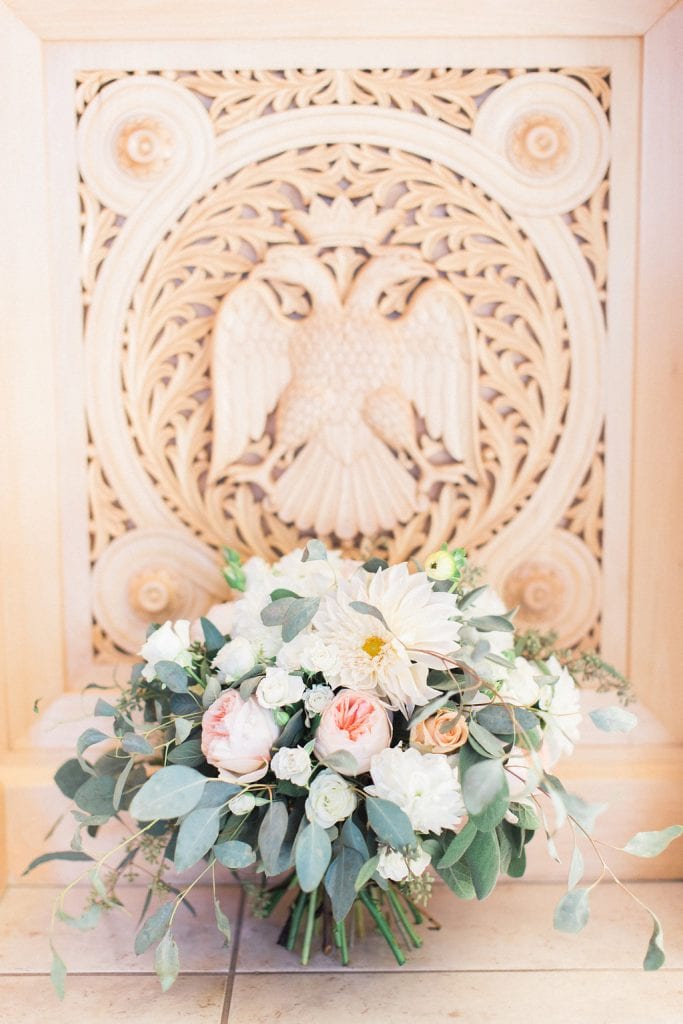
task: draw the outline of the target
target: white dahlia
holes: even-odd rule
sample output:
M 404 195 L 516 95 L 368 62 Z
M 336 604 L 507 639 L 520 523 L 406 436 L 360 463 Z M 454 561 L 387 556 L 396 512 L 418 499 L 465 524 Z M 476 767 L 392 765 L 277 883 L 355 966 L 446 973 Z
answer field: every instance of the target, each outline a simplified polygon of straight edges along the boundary
M 325 595 L 314 621 L 315 633 L 335 655 L 334 671 L 326 673 L 328 681 L 334 688 L 343 687 L 357 691 L 373 691 L 390 708 L 410 714 L 416 705 L 423 705 L 438 693 L 427 685 L 428 667 L 443 668 L 440 655 L 447 656 L 457 647 L 458 624 L 452 621 L 456 608 L 454 595 L 435 592 L 425 573 L 409 574 L 407 565 L 401 564 L 373 574 L 360 570 L 334 593 Z M 380 611 L 384 621 L 351 607 L 357 601 Z
M 431 832 L 438 835 L 445 829 L 455 829 L 466 812 L 459 783 L 457 769 L 450 764 L 446 756 L 441 754 L 422 754 L 412 747 L 404 750 L 399 747 L 391 747 L 372 757 L 370 771 L 374 784 L 365 788 L 369 795 L 392 801 L 406 813 L 415 831 L 424 833 Z
M 562 667 L 554 656 L 546 661 L 555 681 L 542 683 L 540 690 L 539 707 L 546 724 L 543 736 L 542 758 L 546 767 L 550 768 L 562 757 L 571 755 L 578 740 L 582 718 L 580 692 L 568 670 Z

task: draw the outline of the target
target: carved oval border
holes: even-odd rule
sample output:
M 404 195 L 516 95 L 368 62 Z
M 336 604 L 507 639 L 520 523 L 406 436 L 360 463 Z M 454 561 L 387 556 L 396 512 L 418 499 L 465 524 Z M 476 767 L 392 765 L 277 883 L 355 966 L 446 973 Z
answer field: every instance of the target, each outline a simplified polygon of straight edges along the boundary
M 422 116 L 396 110 L 368 111 L 341 107 L 295 110 L 240 126 L 220 139 L 209 167 L 203 158 L 194 162 L 182 177 L 153 186 L 123 226 L 103 269 L 89 316 L 86 335 L 88 395 L 88 413 L 95 441 L 111 482 L 133 519 L 148 526 L 178 526 L 178 521 L 162 501 L 138 461 L 120 400 L 118 358 L 126 311 L 133 290 L 163 233 L 203 191 L 247 164 L 263 160 L 290 149 L 345 142 L 400 149 L 445 166 L 474 182 L 511 213 L 520 204 L 520 183 L 505 160 L 471 135 L 441 123 L 426 123 Z M 481 550 L 477 559 L 487 564 L 492 583 L 502 579 L 557 523 L 565 510 L 566 496 L 579 488 L 598 442 L 604 407 L 602 388 L 605 325 L 589 271 L 569 228 L 558 214 L 537 217 L 515 215 L 515 220 L 537 249 L 555 283 L 565 313 L 572 351 L 572 384 L 565 426 L 553 460 L 534 494 L 519 514 Z M 197 100 L 197 118 L 208 116 Z

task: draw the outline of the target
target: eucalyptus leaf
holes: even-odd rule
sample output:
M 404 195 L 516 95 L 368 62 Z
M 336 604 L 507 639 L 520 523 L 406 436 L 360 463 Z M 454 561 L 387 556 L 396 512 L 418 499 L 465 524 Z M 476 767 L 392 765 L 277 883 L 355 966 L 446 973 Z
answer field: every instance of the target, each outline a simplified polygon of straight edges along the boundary
M 76 748 L 78 762 L 83 770 L 87 773 L 91 775 L 95 774 L 91 765 L 83 759 L 83 752 L 91 746 L 106 740 L 111 740 L 111 737 L 99 730 L 94 728 L 87 728 L 79 737 L 77 741 Z
M 590 712 L 589 716 L 595 726 L 599 729 L 606 732 L 614 732 L 625 733 L 629 732 L 638 724 L 638 720 L 637 716 L 625 709 L 617 706 L 605 708 L 597 709 Z
M 424 705 L 416 709 L 406 725 L 409 730 L 416 725 L 430 717 L 448 702 L 449 698 L 448 692 L 442 695 L 434 698 Z M 449 723 L 449 727 L 452 727 L 452 723 Z
M 295 863 L 298 881 L 301 888 L 304 892 L 311 892 L 316 889 L 322 880 L 331 858 L 332 849 L 330 839 L 325 830 L 314 822 L 310 822 L 302 830 L 297 839 L 295 849 Z
M 469 820 L 458 834 L 457 833 L 446 848 L 437 866 L 440 871 L 450 867 L 463 857 L 477 834 L 476 826 Z
M 114 810 L 117 811 L 120 807 L 125 785 L 128 778 L 134 765 L 134 760 L 131 756 L 127 761 L 116 782 L 113 793 L 112 800 Z
M 289 720 L 278 738 L 272 746 L 275 751 L 281 747 L 292 747 L 296 746 L 297 741 L 304 729 L 303 710 L 299 709 Z
M 379 855 L 375 855 L 364 862 L 360 868 L 355 880 L 354 885 L 355 891 L 358 892 L 367 884 L 376 872 L 379 861 Z
M 307 627 L 317 612 L 320 602 L 320 597 L 306 597 L 293 602 L 287 610 L 282 623 L 282 638 L 285 643 L 291 642 L 301 631 Z
M 501 758 L 505 752 L 505 744 L 486 728 L 473 716 L 470 720 L 469 725 L 469 737 L 475 741 L 485 752 L 488 757 L 497 758 Z
M 289 597 L 297 599 L 301 597 L 301 595 L 287 588 L 277 588 L 269 594 L 271 602 L 277 601 L 283 598 Z
M 217 929 L 225 938 L 224 946 L 229 946 L 232 938 L 232 933 L 229 919 L 222 909 L 217 897 L 214 895 L 214 905 Z
M 67 972 L 66 965 L 57 952 L 51 942 L 52 958 L 50 976 L 53 987 L 60 1000 L 63 1000 L 65 996 L 65 988 Z
M 448 886 L 459 898 L 467 900 L 473 899 L 476 895 L 469 866 L 463 859 L 454 863 L 448 868 L 442 869 L 437 866 L 437 872 L 442 879 Z
M 486 615 L 469 619 L 469 624 L 480 632 L 514 632 L 514 624 L 508 619 L 500 615 Z
M 364 863 L 364 857 L 358 850 L 343 844 L 337 845 L 335 857 L 331 862 L 324 876 L 324 886 L 331 900 L 334 919 L 338 922 L 343 920 L 350 911 L 356 897 L 355 882 Z
M 65 851 L 60 851 L 43 854 L 32 860 L 22 873 L 22 877 L 26 875 L 41 865 L 54 860 L 77 861 L 92 861 L 93 857 L 82 851 L 67 850 Z
M 121 747 L 128 753 L 135 753 L 147 755 L 153 753 L 154 749 L 145 737 L 130 732 L 123 735 L 121 739 Z
M 668 847 L 671 842 L 683 835 L 683 825 L 673 825 L 659 831 L 639 832 L 630 839 L 623 848 L 625 853 L 644 858 L 656 857 Z
M 106 701 L 101 698 L 98 698 L 93 713 L 95 717 L 112 717 L 116 716 L 117 712 L 116 708 Z
M 256 854 L 250 845 L 244 842 L 237 840 L 230 840 L 214 846 L 214 853 L 218 861 L 226 867 L 235 870 L 245 868 L 254 863 L 256 859 Z
M 644 970 L 649 971 L 657 970 L 662 967 L 665 961 L 665 955 L 663 943 L 663 932 L 661 924 L 658 918 L 650 911 L 653 922 L 653 929 L 643 963 Z
M 195 767 L 204 763 L 205 759 L 201 749 L 201 737 L 196 737 L 187 740 L 178 746 L 169 751 L 167 759 L 171 764 L 191 767 Z
M 208 679 L 201 699 L 203 708 L 207 708 L 210 706 L 221 696 L 222 690 L 221 684 L 218 676 L 213 676 Z
M 584 928 L 588 921 L 589 915 L 589 890 L 584 888 L 573 888 L 563 896 L 556 908 L 554 916 L 554 926 L 557 930 L 569 933 L 578 933 Z
M 477 711 L 476 718 L 478 723 L 486 728 L 489 732 L 499 735 L 507 735 L 515 731 L 515 725 L 526 732 L 538 726 L 539 720 L 535 714 L 526 709 L 492 703 Z
M 388 625 L 382 612 L 375 606 L 362 601 L 352 601 L 348 606 L 358 613 L 373 617 L 380 621 L 385 628 L 389 629 Z
M 188 813 L 198 804 L 208 779 L 192 768 L 182 765 L 172 764 L 162 768 L 150 777 L 132 800 L 130 808 L 131 815 L 138 821 L 175 818 Z
M 486 584 L 473 589 L 459 599 L 458 604 L 459 610 L 462 611 L 469 607 L 480 596 L 489 588 Z
M 474 889 L 478 900 L 484 900 L 495 887 L 500 871 L 500 850 L 497 836 L 495 831 L 477 831 L 464 856 L 465 861 L 469 869 Z
M 288 818 L 287 808 L 284 802 L 278 800 L 272 802 L 265 815 L 259 829 L 258 838 L 258 846 L 266 875 L 272 876 L 279 872 L 279 855 L 287 832 Z
M 583 876 L 584 870 L 584 858 L 578 845 L 575 845 L 573 851 L 568 874 L 567 886 L 569 891 L 575 889 Z
M 155 970 L 159 979 L 162 991 L 166 992 L 174 984 L 179 972 L 179 954 L 177 945 L 169 930 L 163 937 L 156 951 L 155 958 Z
M 317 539 L 310 539 L 307 543 L 302 556 L 302 560 L 303 562 L 327 559 L 327 550 L 323 542 Z
M 486 758 L 470 766 L 462 779 L 462 789 L 464 802 L 469 814 L 474 815 L 480 814 L 498 799 L 501 793 L 507 791 L 507 782 L 503 765 L 501 760 Z
M 390 801 L 374 797 L 367 797 L 366 806 L 369 824 L 380 839 L 396 850 L 400 850 L 406 847 L 410 847 L 416 845 L 416 838 L 410 820 L 403 810 Z
M 362 568 L 366 571 L 373 574 L 388 568 L 389 564 L 387 560 L 377 557 L 373 557 L 363 563 Z
M 57 910 L 57 917 L 66 924 L 81 931 L 87 931 L 93 929 L 98 924 L 102 910 L 102 905 L 93 902 L 80 916 L 75 917 L 60 909 Z
M 221 812 L 220 806 L 198 807 L 188 813 L 181 821 L 177 837 L 174 859 L 174 864 L 177 871 L 183 871 L 193 866 L 211 849 L 218 835 Z
M 220 779 L 209 778 L 200 799 L 196 806 L 197 808 L 214 807 L 225 807 L 230 799 L 238 794 L 242 791 L 242 787 L 235 784 L 226 782 Z
M 185 718 L 177 717 L 174 722 L 175 732 L 175 741 L 177 745 L 182 744 L 189 736 L 193 728 L 193 722 Z
M 81 765 L 78 759 L 73 758 L 61 765 L 54 777 L 55 782 L 63 794 L 72 800 L 79 788 L 91 777 L 92 773 L 84 770 Z
M 175 902 L 174 900 L 170 900 L 157 909 L 155 913 L 147 919 L 135 938 L 134 948 L 137 955 L 141 955 L 153 944 L 159 941 L 167 930 Z
M 225 644 L 225 638 L 212 621 L 205 617 L 201 617 L 200 622 L 204 638 L 206 650 L 209 656 L 216 654 Z
M 273 627 L 282 625 L 288 610 L 300 598 L 288 597 L 284 597 L 273 601 L 261 610 L 261 619 L 264 625 L 269 627 Z
M 565 790 L 560 796 L 567 812 L 584 830 L 590 834 L 594 829 L 597 817 L 607 809 L 608 804 L 592 804 L 573 794 L 567 793 Z
M 74 797 L 74 802 L 81 808 L 90 814 L 109 817 L 114 813 L 113 797 L 116 783 L 113 777 L 109 776 L 102 777 L 92 777 L 79 788 Z
M 155 664 L 154 668 L 157 678 L 173 692 L 180 693 L 187 691 L 189 681 L 189 677 L 183 668 L 175 662 L 167 660 L 162 660 Z
M 359 852 L 363 860 L 369 859 L 369 852 L 367 844 L 362 832 L 356 825 L 351 818 L 347 818 L 344 822 L 341 832 L 341 839 L 344 845 Z
M 350 752 L 346 750 L 337 750 L 319 759 L 327 766 L 344 775 L 351 776 L 355 776 L 359 774 L 359 769 L 356 760 Z

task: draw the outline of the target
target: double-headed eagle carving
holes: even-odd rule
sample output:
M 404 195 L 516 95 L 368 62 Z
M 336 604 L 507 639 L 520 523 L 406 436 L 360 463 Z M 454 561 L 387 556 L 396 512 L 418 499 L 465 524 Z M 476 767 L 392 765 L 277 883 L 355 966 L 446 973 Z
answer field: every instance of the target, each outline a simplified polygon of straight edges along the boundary
M 478 474 L 475 428 L 476 373 L 472 337 L 466 328 L 461 301 L 448 281 L 438 279 L 432 266 L 407 247 L 378 247 L 344 291 L 313 245 L 284 245 L 271 248 L 265 260 L 229 293 L 218 312 L 213 335 L 212 374 L 214 401 L 211 481 L 225 476 L 259 483 L 281 520 L 318 534 L 349 538 L 359 533 L 370 536 L 406 521 L 420 508 L 421 490 L 440 478 L 435 465 L 427 460 L 418 441 L 417 423 L 459 463 L 459 471 L 475 478 Z M 302 285 L 310 301 L 310 314 L 299 320 L 284 315 L 270 281 Z M 393 285 L 414 280 L 416 287 L 402 314 L 393 320 L 379 313 L 378 301 Z M 238 462 L 252 443 L 262 438 L 274 411 L 274 445 L 262 463 L 251 465 Z

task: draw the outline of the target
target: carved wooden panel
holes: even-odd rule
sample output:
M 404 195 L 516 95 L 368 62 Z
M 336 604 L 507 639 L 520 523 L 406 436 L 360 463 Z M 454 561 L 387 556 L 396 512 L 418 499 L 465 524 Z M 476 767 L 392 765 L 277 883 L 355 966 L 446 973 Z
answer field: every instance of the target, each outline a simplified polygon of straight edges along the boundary
M 468 546 L 524 622 L 558 629 L 568 643 L 597 633 L 600 611 L 604 443 L 602 379 L 605 337 L 610 86 L 608 68 L 501 70 L 86 72 L 78 76 L 76 96 L 82 217 L 82 291 L 85 325 L 94 652 L 101 661 L 135 650 L 147 620 L 195 614 L 221 593 L 215 566 L 222 543 L 270 558 L 315 532 L 350 552 L 386 552 L 394 559 L 427 553 L 446 539 Z

